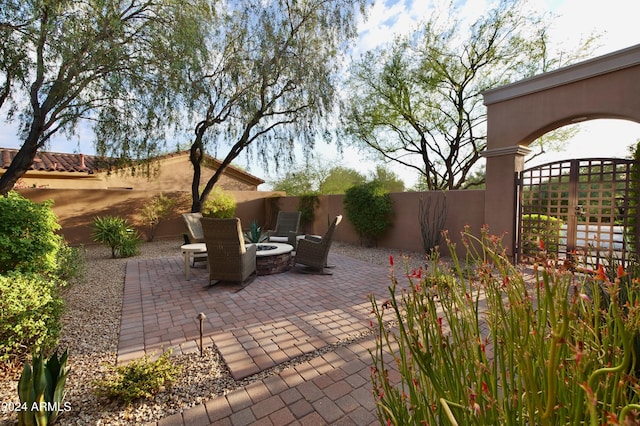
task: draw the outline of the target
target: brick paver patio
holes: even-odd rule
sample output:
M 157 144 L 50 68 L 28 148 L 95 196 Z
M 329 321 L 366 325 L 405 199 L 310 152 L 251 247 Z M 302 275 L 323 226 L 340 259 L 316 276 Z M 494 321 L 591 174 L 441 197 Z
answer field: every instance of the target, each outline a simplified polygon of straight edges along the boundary
M 389 269 L 347 257 L 330 255 L 330 263 L 334 264 L 333 275 L 308 275 L 293 270 L 282 274 L 260 276 L 244 287 L 222 284 L 207 288 L 208 276 L 205 268 L 194 268 L 191 280 L 185 280 L 182 260 L 180 256 L 148 260 L 132 260 L 127 264 L 118 359 L 122 362 L 166 349 L 188 353 L 199 351 L 199 324 L 197 317 L 201 311 L 207 316 L 204 324 L 205 346 L 216 345 L 235 379 L 241 379 L 301 355 L 367 333 L 372 316 L 368 295 L 374 294 L 381 299 L 388 298 Z M 361 425 L 378 423 L 371 391 L 369 350 L 375 348 L 374 338 L 368 337 L 335 349 L 250 385 L 161 420 L 158 425 L 226 425 L 347 424 Z

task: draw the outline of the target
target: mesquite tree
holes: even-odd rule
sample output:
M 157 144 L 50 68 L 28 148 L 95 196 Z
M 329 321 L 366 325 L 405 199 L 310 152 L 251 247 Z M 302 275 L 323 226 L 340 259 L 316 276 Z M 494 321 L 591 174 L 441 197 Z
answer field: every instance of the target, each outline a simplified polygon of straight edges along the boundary
M 209 4 L 203 0 L 85 0 L 81 2 L 69 0 L 5 0 L 0 8 L 0 110 L 8 121 L 16 120 L 21 130 L 18 136 L 23 142 L 11 165 L 0 178 L 0 194 L 6 194 L 31 165 L 38 150 L 42 149 L 53 135 L 61 131 L 73 132 L 81 121 L 86 119 L 95 125 L 98 152 L 135 160 L 153 155 L 164 138 L 164 125 L 172 120 L 175 105 L 170 102 L 186 80 L 183 73 L 197 67 L 202 55 L 204 30 L 212 16 Z
M 356 12 L 364 13 L 367 0 L 275 0 L 266 2 L 261 0 L 238 0 L 217 11 L 220 24 L 209 36 L 209 50 L 212 54 L 208 67 L 192 75 L 191 110 L 193 114 L 195 138 L 191 147 L 191 161 L 194 167 L 194 177 L 192 187 L 192 211 L 198 211 L 226 167 L 243 152 L 257 154 L 276 165 L 290 157 L 295 142 L 300 142 L 308 153 L 320 131 L 322 118 L 331 113 L 333 108 L 341 56 L 347 47 L 346 42 L 356 36 Z M 200 166 L 207 153 L 225 152 L 220 166 L 200 194 Z
M 428 190 L 458 189 L 483 183 L 485 174 L 478 173 L 481 153 L 486 147 L 486 111 L 481 92 L 552 69 L 580 58 L 587 53 L 592 38 L 584 41 L 577 53 L 552 55 L 549 48 L 549 21 L 534 13 L 525 11 L 522 0 L 502 0 L 495 8 L 487 11 L 471 26 L 461 23 L 455 7 L 450 7 L 451 17 L 436 13 L 410 35 L 398 38 L 386 47 L 368 52 L 353 66 L 349 80 L 348 111 L 342 116 L 345 132 L 355 144 L 372 151 L 387 161 L 406 166 L 417 171 Z

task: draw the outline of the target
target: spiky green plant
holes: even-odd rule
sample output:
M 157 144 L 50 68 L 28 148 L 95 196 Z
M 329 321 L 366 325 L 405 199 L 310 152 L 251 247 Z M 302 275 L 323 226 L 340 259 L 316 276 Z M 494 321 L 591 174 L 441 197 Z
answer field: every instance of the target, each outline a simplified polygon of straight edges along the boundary
M 46 361 L 41 353 L 32 357 L 33 368 L 27 361 L 24 366 L 18 385 L 18 391 L 21 409 L 18 413 L 18 421 L 20 426 L 42 426 L 53 425 L 59 417 L 60 411 L 69 408 L 63 402 L 65 395 L 65 387 L 68 371 L 66 367 L 68 356 L 68 348 L 59 358 L 57 352 L 52 354 Z
M 106 216 L 104 217 L 95 217 L 93 223 L 93 231 L 92 236 L 94 241 L 107 245 L 111 248 L 112 258 L 121 257 L 130 257 L 137 254 L 139 245 L 141 241 L 140 235 L 124 218 Z
M 252 243 L 259 243 L 263 242 L 267 239 L 268 235 L 263 233 L 261 228 L 255 220 L 250 225 L 249 231 L 244 233 L 245 239 Z

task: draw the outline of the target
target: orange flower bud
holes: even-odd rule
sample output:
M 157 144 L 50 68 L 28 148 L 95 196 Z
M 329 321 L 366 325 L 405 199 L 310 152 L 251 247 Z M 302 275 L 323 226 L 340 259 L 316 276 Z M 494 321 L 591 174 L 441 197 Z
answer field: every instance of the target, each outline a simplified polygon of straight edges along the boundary
M 596 273 L 596 279 L 599 280 L 603 281 L 607 281 L 608 279 L 605 272 L 604 268 L 602 264 L 599 264 Z

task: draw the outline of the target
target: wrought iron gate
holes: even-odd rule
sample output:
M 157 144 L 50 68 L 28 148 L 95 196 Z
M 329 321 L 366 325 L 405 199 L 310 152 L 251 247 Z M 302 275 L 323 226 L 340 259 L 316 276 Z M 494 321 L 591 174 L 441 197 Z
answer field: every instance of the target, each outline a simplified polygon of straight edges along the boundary
M 632 186 L 631 175 L 633 160 L 607 158 L 566 160 L 545 164 L 516 173 L 517 224 L 514 245 L 517 262 L 524 261 L 536 254 L 541 240 L 549 253 L 555 253 L 557 259 L 570 259 L 592 267 L 605 259 L 625 263 L 636 254 L 639 240 L 637 229 L 640 210 L 638 206 L 638 189 Z

